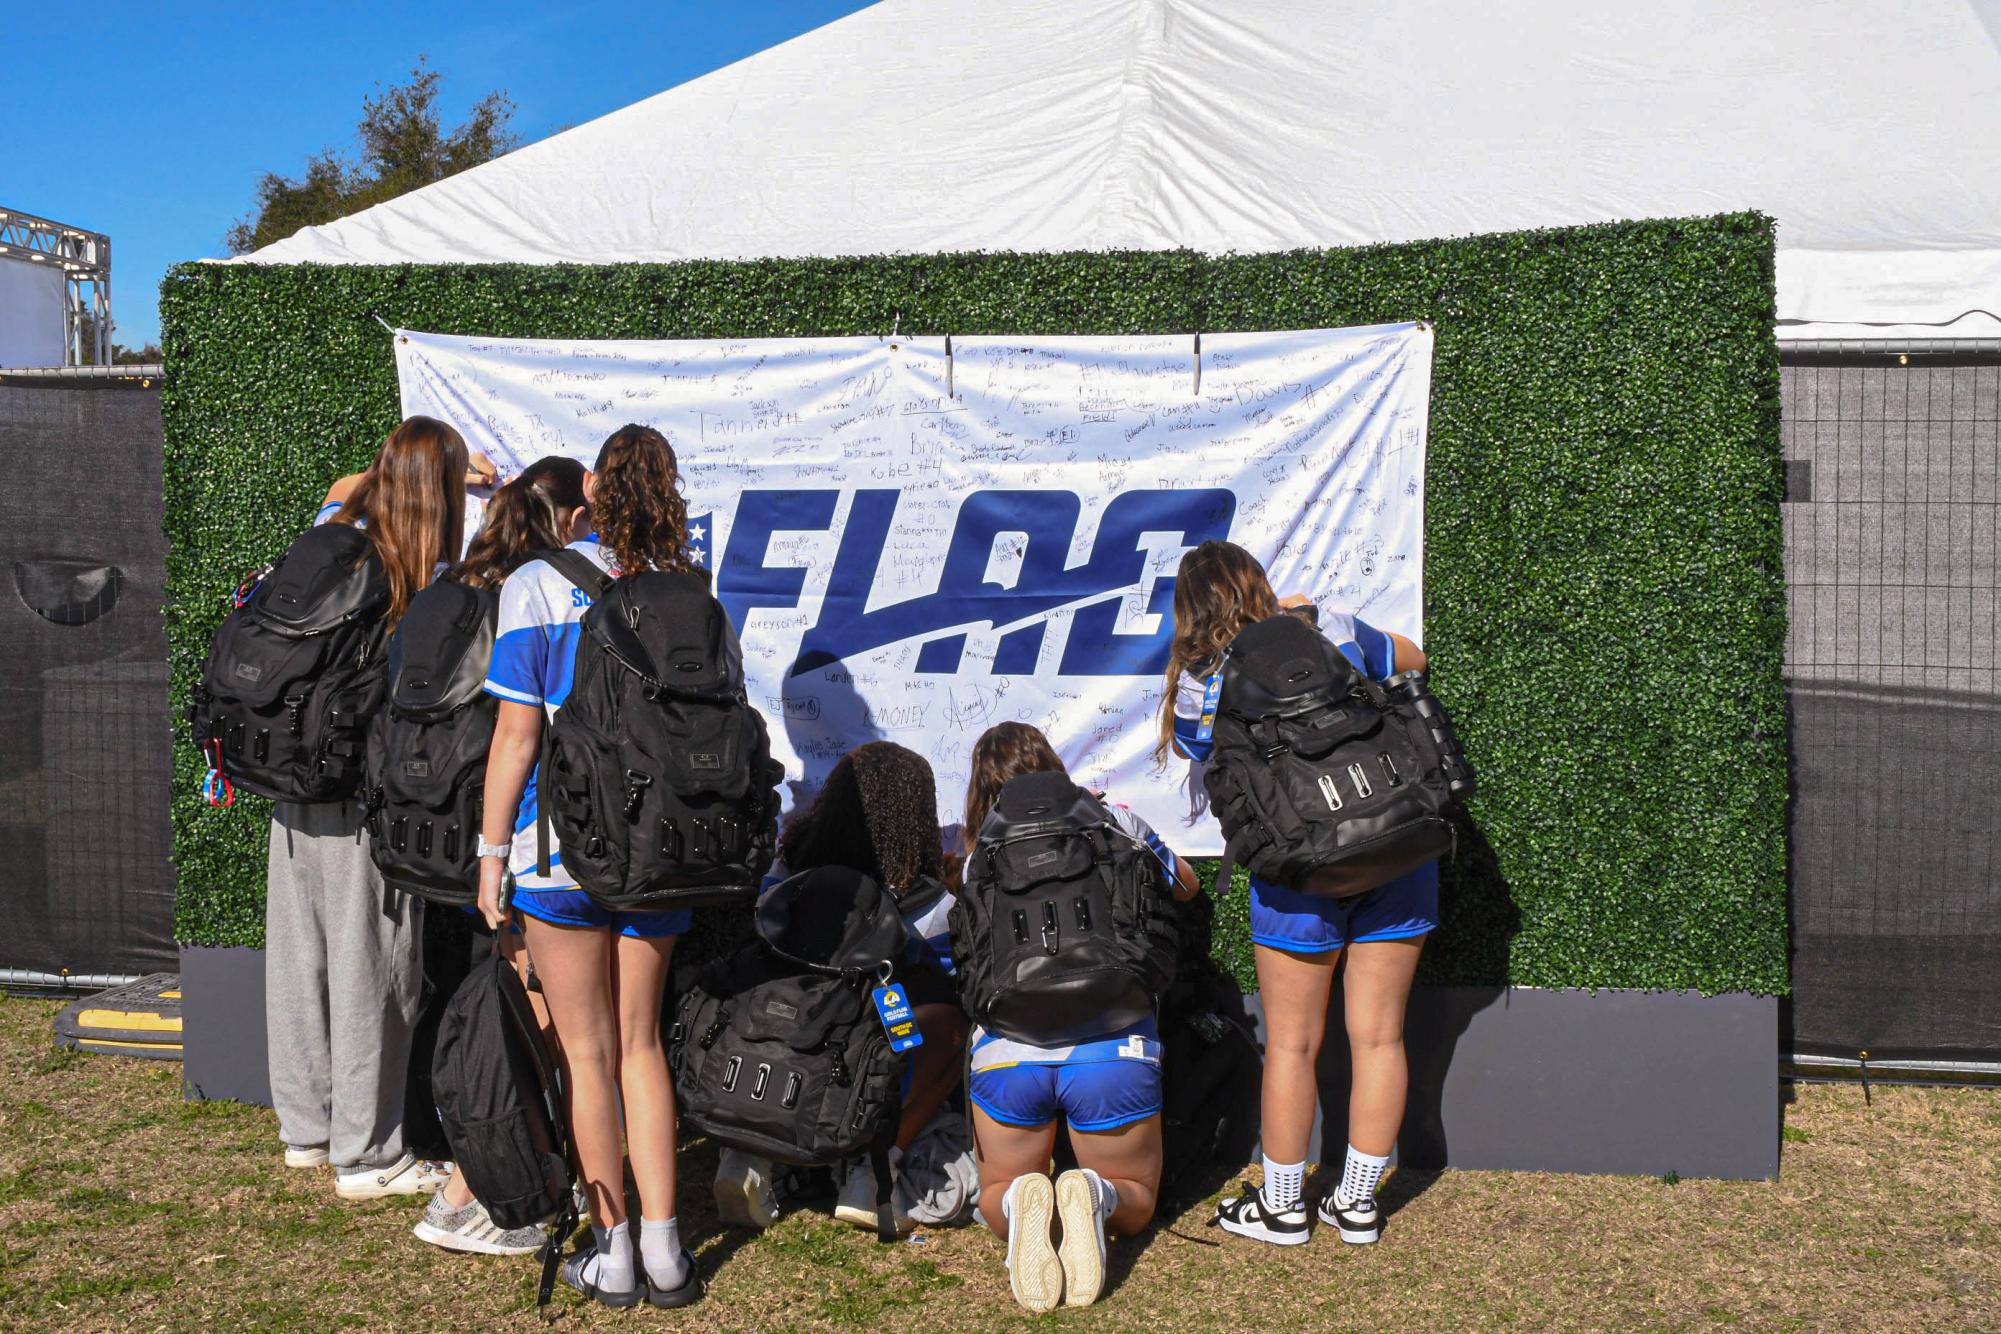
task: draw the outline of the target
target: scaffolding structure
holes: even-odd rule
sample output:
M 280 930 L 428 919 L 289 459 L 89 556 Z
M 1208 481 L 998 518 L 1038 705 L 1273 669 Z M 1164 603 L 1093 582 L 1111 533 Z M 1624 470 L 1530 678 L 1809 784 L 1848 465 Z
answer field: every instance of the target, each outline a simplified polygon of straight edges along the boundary
M 109 365 L 112 356 L 111 257 L 109 237 L 0 206 L 0 257 L 56 266 L 65 273 L 64 332 L 65 366 Z

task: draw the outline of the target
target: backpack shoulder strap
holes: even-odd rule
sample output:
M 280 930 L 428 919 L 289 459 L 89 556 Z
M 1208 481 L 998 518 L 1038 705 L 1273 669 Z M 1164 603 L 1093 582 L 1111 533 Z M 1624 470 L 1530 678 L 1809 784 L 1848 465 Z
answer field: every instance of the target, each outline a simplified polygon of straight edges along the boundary
M 544 561 L 576 587 L 588 594 L 594 602 L 601 600 L 617 585 L 614 577 L 580 552 L 565 548 L 540 551 L 532 558 Z M 537 812 L 537 873 L 545 878 L 551 874 L 551 853 L 547 793 L 540 794 Z M 539 773 L 545 776 L 550 772 L 551 738 L 549 725 L 545 722 L 542 733 Z
M 580 552 L 564 548 L 538 552 L 533 558 L 543 560 L 571 583 L 591 596 L 594 601 L 603 598 L 616 584 L 614 577 Z

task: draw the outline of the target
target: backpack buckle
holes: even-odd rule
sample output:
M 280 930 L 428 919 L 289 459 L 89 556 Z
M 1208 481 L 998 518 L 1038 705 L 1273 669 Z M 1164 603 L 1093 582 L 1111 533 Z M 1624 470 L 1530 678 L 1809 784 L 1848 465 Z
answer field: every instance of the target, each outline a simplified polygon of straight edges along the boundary
M 1059 926 L 1057 910 L 1053 901 L 1045 901 L 1043 905 L 1041 937 L 1041 941 L 1044 951 L 1052 956 L 1058 953 Z
M 643 800 L 643 792 L 652 785 L 652 777 L 635 770 L 629 769 L 625 771 L 626 788 L 625 807 L 625 818 L 630 822 L 636 819 Z

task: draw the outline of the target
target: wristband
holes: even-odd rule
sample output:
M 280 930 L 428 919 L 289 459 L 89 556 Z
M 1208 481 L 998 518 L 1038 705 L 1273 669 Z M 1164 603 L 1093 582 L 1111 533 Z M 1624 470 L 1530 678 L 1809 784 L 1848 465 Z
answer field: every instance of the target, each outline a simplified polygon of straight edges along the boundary
M 481 858 L 491 857 L 500 858 L 504 860 L 511 857 L 511 845 L 503 843 L 496 844 L 487 842 L 482 835 L 478 839 L 476 846 L 476 855 Z

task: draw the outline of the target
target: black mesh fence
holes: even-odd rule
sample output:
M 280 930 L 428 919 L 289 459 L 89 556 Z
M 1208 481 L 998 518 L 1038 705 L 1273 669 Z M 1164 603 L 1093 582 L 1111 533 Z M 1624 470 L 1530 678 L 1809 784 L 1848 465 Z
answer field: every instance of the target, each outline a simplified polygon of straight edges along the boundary
M 1791 831 L 1793 958 L 1791 1048 L 1799 1053 L 1884 1058 L 2001 1059 L 2001 687 L 1996 657 L 2001 595 L 1996 553 L 2001 537 L 2001 444 L 1996 444 L 2001 365 L 1883 357 L 1875 364 L 1794 364 L 1783 370 L 1788 496 L 1785 510 L 1791 633 L 1788 651 L 1795 789 Z
M 170 775 L 165 641 L 162 614 L 164 567 L 159 390 L 134 381 L 46 386 L 0 378 L 0 532 L 5 534 L 6 591 L 0 593 L 0 862 L 8 871 L 0 896 L 0 967 L 51 973 L 138 973 L 175 967 L 167 798 Z

